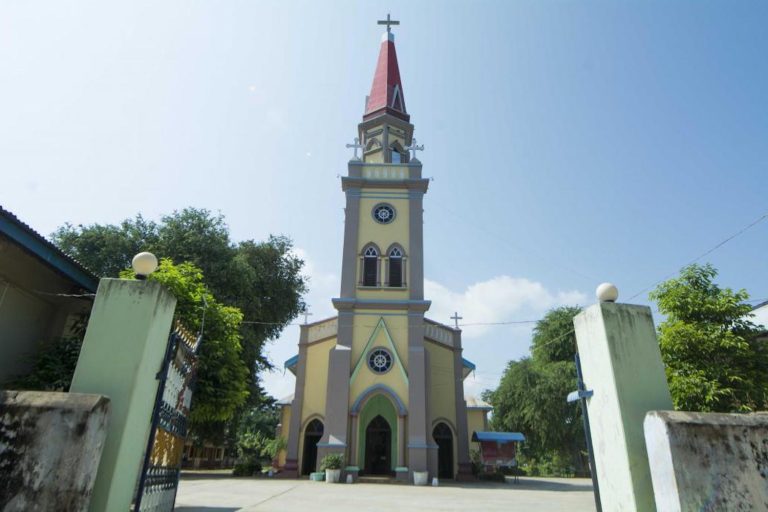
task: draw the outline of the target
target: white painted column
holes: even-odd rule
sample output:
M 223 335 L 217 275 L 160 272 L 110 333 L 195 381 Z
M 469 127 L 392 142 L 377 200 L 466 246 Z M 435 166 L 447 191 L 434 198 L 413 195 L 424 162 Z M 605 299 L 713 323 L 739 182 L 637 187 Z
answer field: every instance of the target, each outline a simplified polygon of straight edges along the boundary
M 574 325 L 586 388 L 594 392 L 587 404 L 603 511 L 656 511 L 642 424 L 649 410 L 673 409 L 650 309 L 645 306 L 601 302 L 586 309 L 574 318 Z

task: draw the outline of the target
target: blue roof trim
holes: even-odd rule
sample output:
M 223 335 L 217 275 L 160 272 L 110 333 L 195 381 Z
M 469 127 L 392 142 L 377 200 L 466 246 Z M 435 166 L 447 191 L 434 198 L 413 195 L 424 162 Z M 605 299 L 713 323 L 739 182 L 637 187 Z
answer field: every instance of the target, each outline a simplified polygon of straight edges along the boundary
M 67 255 L 53 244 L 20 220 L 10 212 L 0 207 L 0 232 L 46 263 L 59 273 L 70 279 L 86 290 L 92 293 L 96 292 L 99 280 L 96 276 L 71 257 Z
M 476 365 L 470 361 L 464 358 L 462 358 L 463 366 L 469 369 L 474 371 L 476 369 Z
M 284 366 L 284 368 L 291 368 L 297 365 L 299 359 L 299 355 L 298 354 L 294 356 L 285 361 Z
M 502 443 L 502 444 L 512 442 L 521 442 L 525 441 L 525 437 L 522 433 L 516 432 L 474 432 L 472 436 L 472 441 L 476 442 L 483 441 L 494 441 Z

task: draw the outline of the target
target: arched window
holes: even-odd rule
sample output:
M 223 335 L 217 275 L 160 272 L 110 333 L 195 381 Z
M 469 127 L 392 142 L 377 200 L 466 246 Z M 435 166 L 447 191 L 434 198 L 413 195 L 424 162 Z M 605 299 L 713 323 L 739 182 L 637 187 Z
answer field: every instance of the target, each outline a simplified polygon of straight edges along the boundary
M 390 146 L 390 162 L 393 164 L 407 163 L 406 152 L 398 141 L 394 141 Z
M 403 287 L 403 251 L 398 247 L 393 247 L 389 253 L 388 283 L 390 287 Z
M 376 248 L 370 245 L 364 252 L 363 257 L 363 271 L 362 282 L 363 286 L 377 286 L 378 282 L 378 252 Z

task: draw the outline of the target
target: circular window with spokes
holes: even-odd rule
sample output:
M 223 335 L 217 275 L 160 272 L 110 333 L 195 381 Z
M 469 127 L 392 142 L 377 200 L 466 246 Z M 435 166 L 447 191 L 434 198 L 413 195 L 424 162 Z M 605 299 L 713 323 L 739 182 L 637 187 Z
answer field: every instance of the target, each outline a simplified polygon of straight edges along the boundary
M 374 373 L 383 374 L 387 372 L 392 368 L 393 358 L 389 351 L 383 348 L 375 348 L 369 353 L 368 360 L 368 366 Z
M 384 224 L 388 224 L 392 222 L 395 218 L 396 213 L 394 208 L 391 204 L 385 203 L 380 203 L 375 206 L 372 211 L 373 218 L 379 223 Z

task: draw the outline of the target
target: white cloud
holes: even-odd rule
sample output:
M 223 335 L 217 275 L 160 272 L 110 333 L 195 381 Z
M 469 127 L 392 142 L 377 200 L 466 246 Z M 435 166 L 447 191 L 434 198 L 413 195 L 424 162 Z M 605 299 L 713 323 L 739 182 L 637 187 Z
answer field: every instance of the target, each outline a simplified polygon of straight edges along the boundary
M 482 282 L 474 283 L 461 292 L 454 291 L 437 282 L 425 280 L 425 297 L 432 300 L 432 305 L 428 313 L 428 317 L 442 323 L 451 324 L 450 318 L 456 310 L 463 319 L 459 324 L 470 324 L 528 320 L 537 320 L 549 309 L 562 305 L 572 305 L 583 304 L 586 300 L 586 295 L 578 291 L 561 291 L 547 290 L 541 283 L 524 278 L 517 278 L 505 275 L 501 275 Z M 487 325 L 469 325 L 463 328 L 463 338 L 472 338 L 481 336 L 489 332 L 494 327 Z

